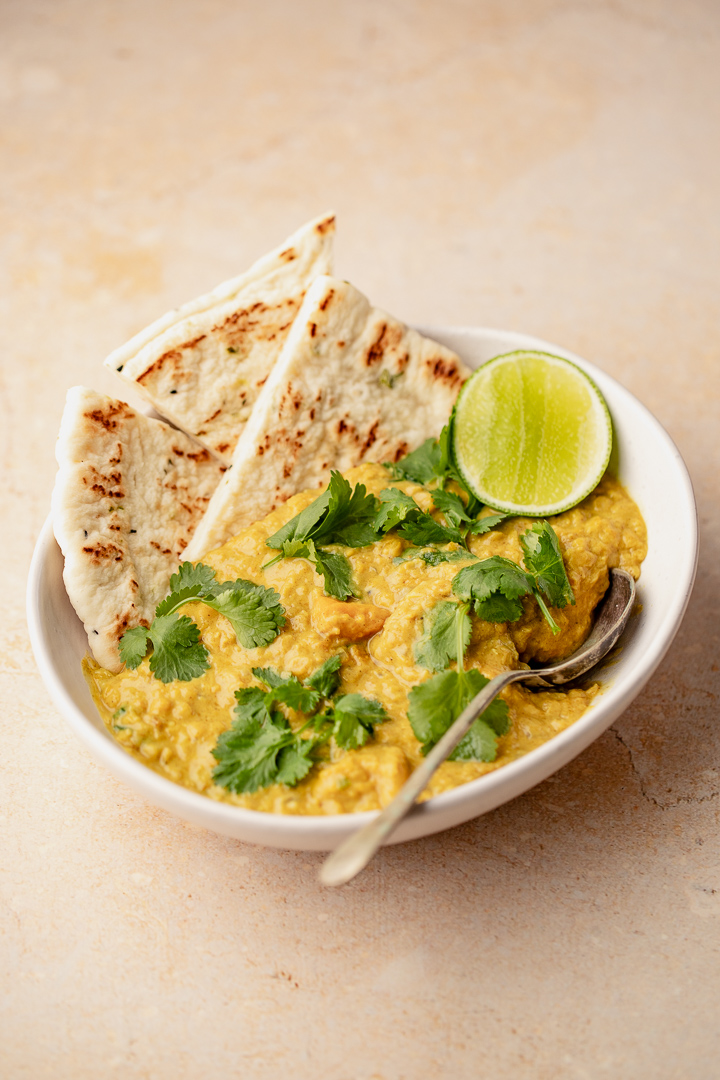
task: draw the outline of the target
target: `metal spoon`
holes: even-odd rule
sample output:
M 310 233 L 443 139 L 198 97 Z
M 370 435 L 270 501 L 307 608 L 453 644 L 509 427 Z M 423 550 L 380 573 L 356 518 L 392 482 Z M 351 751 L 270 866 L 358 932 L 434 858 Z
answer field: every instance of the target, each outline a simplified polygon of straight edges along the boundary
M 337 886 L 348 882 L 363 869 L 412 808 L 436 770 L 452 752 L 477 718 L 490 704 L 499 692 L 513 682 L 524 680 L 531 686 L 561 685 L 587 672 L 605 656 L 618 640 L 627 622 L 635 600 L 636 590 L 634 579 L 625 571 L 615 568 L 611 573 L 611 584 L 596 618 L 594 628 L 581 648 L 561 662 L 542 669 L 516 670 L 503 673 L 492 679 L 464 710 L 406 782 L 394 799 L 376 818 L 345 840 L 330 854 L 321 867 L 319 875 L 321 883 L 327 886 Z

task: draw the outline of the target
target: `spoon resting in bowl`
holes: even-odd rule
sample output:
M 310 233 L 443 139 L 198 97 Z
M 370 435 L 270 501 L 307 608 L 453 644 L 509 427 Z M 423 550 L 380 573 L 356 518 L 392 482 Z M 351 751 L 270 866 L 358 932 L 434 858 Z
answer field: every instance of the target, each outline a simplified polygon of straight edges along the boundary
M 319 874 L 320 882 L 327 886 L 337 886 L 349 882 L 364 868 L 412 808 L 437 769 L 453 751 L 469 730 L 473 723 L 503 689 L 514 682 L 524 680 L 531 686 L 559 686 L 586 673 L 600 661 L 616 643 L 627 623 L 635 601 L 636 587 L 634 579 L 624 570 L 612 569 L 610 586 L 597 615 L 594 627 L 584 644 L 570 656 L 551 666 L 538 669 L 526 669 L 504 672 L 492 679 L 464 710 L 409 778 L 395 797 L 372 821 L 342 842 L 324 861 Z

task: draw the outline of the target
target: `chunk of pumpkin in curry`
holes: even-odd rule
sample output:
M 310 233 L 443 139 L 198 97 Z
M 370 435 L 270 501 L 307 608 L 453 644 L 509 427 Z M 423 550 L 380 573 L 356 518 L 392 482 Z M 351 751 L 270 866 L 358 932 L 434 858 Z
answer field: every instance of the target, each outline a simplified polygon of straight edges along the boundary
M 224 581 L 241 577 L 277 589 L 286 612 L 286 626 L 269 646 L 248 650 L 239 644 L 227 619 L 201 603 L 188 604 L 182 611 L 198 623 L 211 667 L 193 681 L 164 684 L 152 676 L 146 659 L 137 669 L 111 674 L 87 657 L 84 670 L 99 711 L 110 732 L 133 756 L 168 779 L 213 799 L 257 810 L 287 814 L 332 814 L 376 809 L 388 804 L 423 756 L 407 717 L 409 690 L 432 674 L 416 664 L 413 649 L 421 634 L 423 615 L 438 602 L 452 597 L 451 582 L 459 568 L 456 562 L 430 566 L 420 559 L 393 563 L 407 545 L 393 532 L 366 548 L 334 548 L 348 557 L 361 600 L 342 602 L 324 595 L 322 579 L 305 558 L 286 559 L 263 571 L 270 554 L 265 540 L 318 496 L 316 490 L 299 494 L 202 560 Z M 343 648 L 340 693 L 361 693 L 382 703 L 390 719 L 376 726 L 372 741 L 357 750 L 341 750 L 328 741 L 320 760 L 295 788 L 277 784 L 249 794 L 234 794 L 213 782 L 214 749 L 219 735 L 232 724 L 235 690 L 257 684 L 251 668 L 268 666 L 303 679 Z M 637 507 L 617 481 L 607 474 L 592 494 L 572 510 L 552 518 L 576 602 L 552 613 L 561 630 L 554 636 L 532 597 L 524 599 L 524 615 L 515 623 L 489 623 L 474 617 L 465 666 L 478 668 L 487 677 L 534 662 L 550 662 L 572 653 L 590 633 L 593 611 L 608 587 L 610 568 L 621 567 L 637 578 L 647 550 L 645 525 Z M 524 755 L 579 719 L 602 688 L 590 680 L 580 688 L 534 691 L 517 684 L 502 692 L 511 718 L 508 732 L 500 738 L 495 762 L 446 761 L 433 777 L 424 798 L 461 785 Z M 481 559 L 498 555 L 522 563 L 520 536 L 532 523 L 526 518 L 510 518 L 488 534 L 470 539 L 470 550 Z M 375 495 L 392 484 L 415 497 L 424 509 L 431 509 L 428 491 L 409 481 L 391 481 L 382 465 L 365 464 L 346 473 L 351 484 L 362 483 Z M 297 727 L 301 719 L 290 711 L 290 723 Z

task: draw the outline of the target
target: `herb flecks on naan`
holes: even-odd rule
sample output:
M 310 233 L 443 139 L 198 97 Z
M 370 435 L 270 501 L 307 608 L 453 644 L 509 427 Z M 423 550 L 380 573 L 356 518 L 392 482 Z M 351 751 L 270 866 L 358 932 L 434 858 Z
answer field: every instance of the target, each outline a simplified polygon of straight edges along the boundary
M 235 451 L 231 469 L 225 474 L 188 549 L 187 558 L 196 559 L 228 540 L 245 526 L 260 519 L 297 492 L 327 484 L 332 468 L 343 472 L 364 462 L 396 461 L 430 437 L 438 437 L 469 371 L 453 352 L 370 305 L 365 296 L 348 283 L 323 275 L 310 287 L 280 355 L 262 391 Z
M 100 665 L 114 672 L 122 668 L 116 644 L 127 628 L 151 623 L 157 603 L 167 594 L 169 582 L 225 468 L 205 449 L 181 432 L 136 412 L 128 404 L 77 386 L 68 393 L 57 445 L 58 472 L 52 502 L 54 532 L 65 558 L 64 579 L 69 598 L 85 626 L 91 651 Z
M 228 465 L 257 398 L 281 349 L 309 286 L 318 275 L 331 272 L 335 218 L 330 213 L 303 226 L 282 245 L 258 261 L 247 272 L 161 318 L 110 355 L 105 362 L 171 422 L 193 436 Z

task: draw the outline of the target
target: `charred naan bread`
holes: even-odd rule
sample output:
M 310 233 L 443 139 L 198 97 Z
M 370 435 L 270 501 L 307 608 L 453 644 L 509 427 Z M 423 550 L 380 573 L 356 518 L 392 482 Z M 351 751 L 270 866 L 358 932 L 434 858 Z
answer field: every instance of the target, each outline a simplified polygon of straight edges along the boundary
M 64 556 L 64 580 L 69 598 L 85 626 L 91 651 L 100 665 L 114 672 L 122 668 L 116 643 L 128 627 L 151 623 L 157 603 L 167 594 L 170 577 L 183 557 L 189 539 L 205 511 L 225 468 L 209 452 L 181 432 L 136 412 L 128 405 L 86 388 L 74 387 L 68 394 L 57 445 L 58 472 L 52 502 L 54 532 Z
M 226 541 L 243 527 L 263 517 L 295 493 L 327 483 L 332 468 L 344 471 L 365 462 L 395 461 L 441 431 L 469 371 L 452 351 L 425 337 L 370 304 L 363 294 L 346 282 L 324 275 L 313 283 L 236 448 L 232 465 L 221 481 L 188 548 L 187 557 L 195 560 Z
M 104 361 L 148 400 L 160 414 L 197 439 L 228 465 L 258 395 L 276 360 L 310 283 L 319 275 L 331 272 L 335 218 L 329 213 L 305 225 L 278 248 L 255 263 L 246 273 L 221 285 L 209 293 L 162 317 L 114 352 Z

